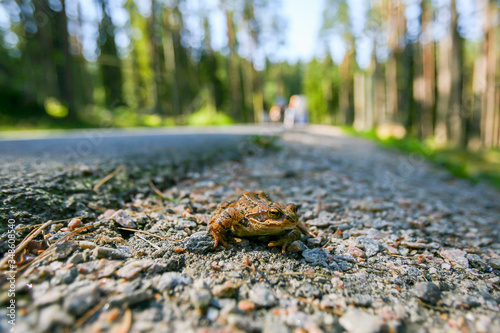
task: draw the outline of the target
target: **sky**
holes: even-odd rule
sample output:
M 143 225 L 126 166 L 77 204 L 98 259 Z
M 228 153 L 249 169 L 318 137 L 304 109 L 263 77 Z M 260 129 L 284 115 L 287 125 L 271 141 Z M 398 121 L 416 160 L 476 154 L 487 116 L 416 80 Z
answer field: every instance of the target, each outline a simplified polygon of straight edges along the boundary
M 300 60 L 306 62 L 317 56 L 324 56 L 327 47 L 335 63 L 340 63 L 343 59 L 346 48 L 340 35 L 330 35 L 326 44 L 318 39 L 326 0 L 281 0 L 281 7 L 275 8 L 288 24 L 284 32 L 284 45 L 279 49 L 271 44 L 259 53 L 252 46 L 248 37 L 243 34 L 237 35 L 241 45 L 240 54 L 247 57 L 252 55 L 256 67 L 263 67 L 266 52 L 273 55 L 272 59 L 293 62 Z M 227 53 L 226 18 L 220 7 L 220 0 L 183 0 L 184 21 L 190 32 L 184 42 L 196 48 L 203 44 L 203 35 L 202 18 L 206 13 L 210 19 L 212 48 Z M 69 32 L 81 39 L 85 58 L 90 61 L 96 61 L 99 51 L 97 46 L 98 24 L 102 14 L 95 0 L 67 0 L 67 12 L 69 19 Z M 355 38 L 357 61 L 361 68 L 365 68 L 369 65 L 374 43 L 373 39 L 364 32 L 369 1 L 365 0 L 348 0 L 351 30 Z M 485 1 L 467 0 L 457 0 L 457 9 L 459 13 L 459 31 L 463 37 L 478 40 L 482 38 L 481 4 Z M 15 0 L 0 0 L 0 35 L 3 46 L 11 50 L 16 50 L 19 39 L 11 27 L 20 20 L 20 11 Z M 124 7 L 126 0 L 109 0 L 112 11 L 113 22 L 117 28 L 115 38 L 122 55 L 126 56 L 132 47 L 128 25 L 129 14 Z M 449 0 L 431 0 L 436 10 L 436 17 L 432 34 L 437 41 L 445 34 L 446 28 L 449 24 Z M 420 0 L 404 0 L 406 5 L 405 14 L 409 36 L 414 31 L 419 32 Z M 141 14 L 147 15 L 151 12 L 150 0 L 135 0 Z M 82 32 L 78 30 L 76 23 L 77 3 L 81 8 L 84 23 Z M 388 51 L 384 49 L 383 43 L 379 42 L 376 54 L 379 60 L 384 61 Z M 60 0 L 48 0 L 53 9 L 60 8 Z M 176 0 L 161 0 L 168 4 Z M 20 55 L 19 51 L 11 55 Z
M 317 50 L 319 52 L 317 43 L 321 22 L 322 13 L 324 5 L 324 0 L 288 0 L 283 2 L 283 15 L 287 18 L 289 29 L 286 30 L 286 43 L 280 54 L 284 59 L 294 62 L 298 60 L 307 61 L 311 60 Z

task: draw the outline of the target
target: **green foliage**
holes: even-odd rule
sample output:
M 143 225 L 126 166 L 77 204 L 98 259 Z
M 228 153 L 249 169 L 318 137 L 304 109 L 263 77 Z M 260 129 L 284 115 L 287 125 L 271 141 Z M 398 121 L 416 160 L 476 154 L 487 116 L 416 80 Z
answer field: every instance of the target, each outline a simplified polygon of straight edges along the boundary
M 55 118 L 63 118 L 67 116 L 68 114 L 68 108 L 61 104 L 57 99 L 53 98 L 47 98 L 45 102 L 45 108 L 48 115 Z
M 192 114 L 187 118 L 186 123 L 187 125 L 196 126 L 221 125 L 228 125 L 233 123 L 232 119 L 228 116 L 223 113 L 217 111 L 213 105 L 207 104 L 201 108 L 196 112 Z

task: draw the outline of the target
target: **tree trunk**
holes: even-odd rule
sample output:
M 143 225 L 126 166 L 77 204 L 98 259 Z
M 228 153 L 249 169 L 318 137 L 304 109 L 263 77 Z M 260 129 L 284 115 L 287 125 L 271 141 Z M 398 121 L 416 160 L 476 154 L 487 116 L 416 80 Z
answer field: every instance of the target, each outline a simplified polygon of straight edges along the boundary
M 51 21 L 53 25 L 53 32 L 52 36 L 53 42 L 53 55 L 56 66 L 56 72 L 57 76 L 60 99 L 68 108 L 68 115 L 67 119 L 71 121 L 77 121 L 77 105 L 75 102 L 74 79 L 75 79 L 73 70 L 72 57 L 70 52 L 69 37 L 67 23 L 67 19 L 65 11 L 65 1 L 61 1 L 62 7 L 62 11 L 53 13 L 55 14 Z
M 450 78 L 451 82 L 450 101 L 447 120 L 447 128 L 448 138 L 451 143 L 456 146 L 459 145 L 464 148 L 467 146 L 464 124 L 464 113 L 462 104 L 463 82 L 463 54 L 462 39 L 459 35 L 458 30 L 458 16 L 456 6 L 456 0 L 451 0 L 450 8 L 451 12 L 450 33 L 450 39 L 451 43 L 449 63 Z

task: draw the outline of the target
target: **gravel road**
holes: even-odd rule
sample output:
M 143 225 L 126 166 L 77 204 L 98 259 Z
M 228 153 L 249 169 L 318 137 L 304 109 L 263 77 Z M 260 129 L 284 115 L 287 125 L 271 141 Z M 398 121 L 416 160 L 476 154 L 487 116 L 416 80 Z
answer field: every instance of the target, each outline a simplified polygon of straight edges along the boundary
M 417 154 L 404 155 L 380 148 L 371 142 L 344 136 L 331 127 L 309 127 L 281 133 L 279 141 L 242 137 L 211 144 L 211 148 L 171 164 L 174 154 L 152 154 L 138 150 L 132 162 L 129 155 L 97 164 L 81 163 L 73 167 L 67 160 L 59 167 L 29 173 L 33 165 L 21 169 L 13 178 L 26 177 L 34 182 L 16 190 L 3 170 L 2 199 L 5 206 L 2 217 L 16 220 L 17 243 L 28 235 L 32 223 L 78 216 L 87 216 L 49 224 L 26 247 L 15 275 L 16 287 L 14 298 L 3 292 L 0 299 L 2 318 L 8 318 L 8 305 L 15 299 L 15 331 L 24 332 L 358 332 L 500 332 L 500 194 L 484 184 L 475 185 L 452 176 L 445 170 L 422 161 Z M 248 190 L 263 190 L 276 201 L 297 203 L 299 217 L 317 236 L 302 236 L 283 256 L 279 248 L 268 248 L 269 237 L 233 239 L 228 250 L 211 250 L 213 239 L 205 230 L 211 212 L 224 200 L 235 199 Z M 8 250 L 8 226 L 3 225 L 2 253 Z M 1 320 L 0 331 L 12 328 L 6 320 Z

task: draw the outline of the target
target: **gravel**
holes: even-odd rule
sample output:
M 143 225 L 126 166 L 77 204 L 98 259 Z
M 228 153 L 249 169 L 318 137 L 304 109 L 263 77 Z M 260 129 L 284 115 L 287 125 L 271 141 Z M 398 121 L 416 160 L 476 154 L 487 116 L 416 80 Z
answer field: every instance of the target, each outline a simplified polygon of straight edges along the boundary
M 173 332 L 245 331 L 258 332 L 324 332 L 445 331 L 500 332 L 500 251 L 498 223 L 500 216 L 500 195 L 483 184 L 474 184 L 452 177 L 443 169 L 395 152 L 381 149 L 366 141 L 340 136 L 312 134 L 310 128 L 283 134 L 278 147 L 262 148 L 250 141 L 242 146 L 236 159 L 219 158 L 210 163 L 200 163 L 193 157 L 190 167 L 165 169 L 166 163 L 159 154 L 141 159 L 141 165 L 128 164 L 127 170 L 104 185 L 96 195 L 90 188 L 107 174 L 90 167 L 60 173 L 60 185 L 52 178 L 46 182 L 64 193 L 70 185 L 76 190 L 63 200 L 71 209 L 64 212 L 88 211 L 88 217 L 54 223 L 36 238 L 37 242 L 28 246 L 24 258 L 27 262 L 46 252 L 44 259 L 17 274 L 17 330 L 36 332 L 88 331 Z M 220 246 L 213 251 L 214 240 L 206 230 L 211 212 L 223 201 L 236 199 L 246 190 L 264 190 L 274 201 L 298 204 L 299 217 L 317 237 L 304 236 L 290 245 L 287 252 L 266 246 L 274 237 L 229 238 L 229 250 Z M 12 205 L 20 200 L 32 200 L 34 223 L 45 217 L 57 219 L 57 204 L 43 213 L 39 206 L 56 198 L 40 192 L 36 186 L 29 191 L 11 188 L 7 204 Z M 21 241 L 33 229 L 17 227 L 16 240 Z M 9 298 L 4 293 L 0 313 L 5 317 Z M 71 228 L 89 227 L 68 239 Z M 87 174 L 95 175 L 90 187 L 83 181 Z M 163 193 L 160 197 L 149 185 L 150 180 Z M 2 320 L 0 332 L 10 328 Z

